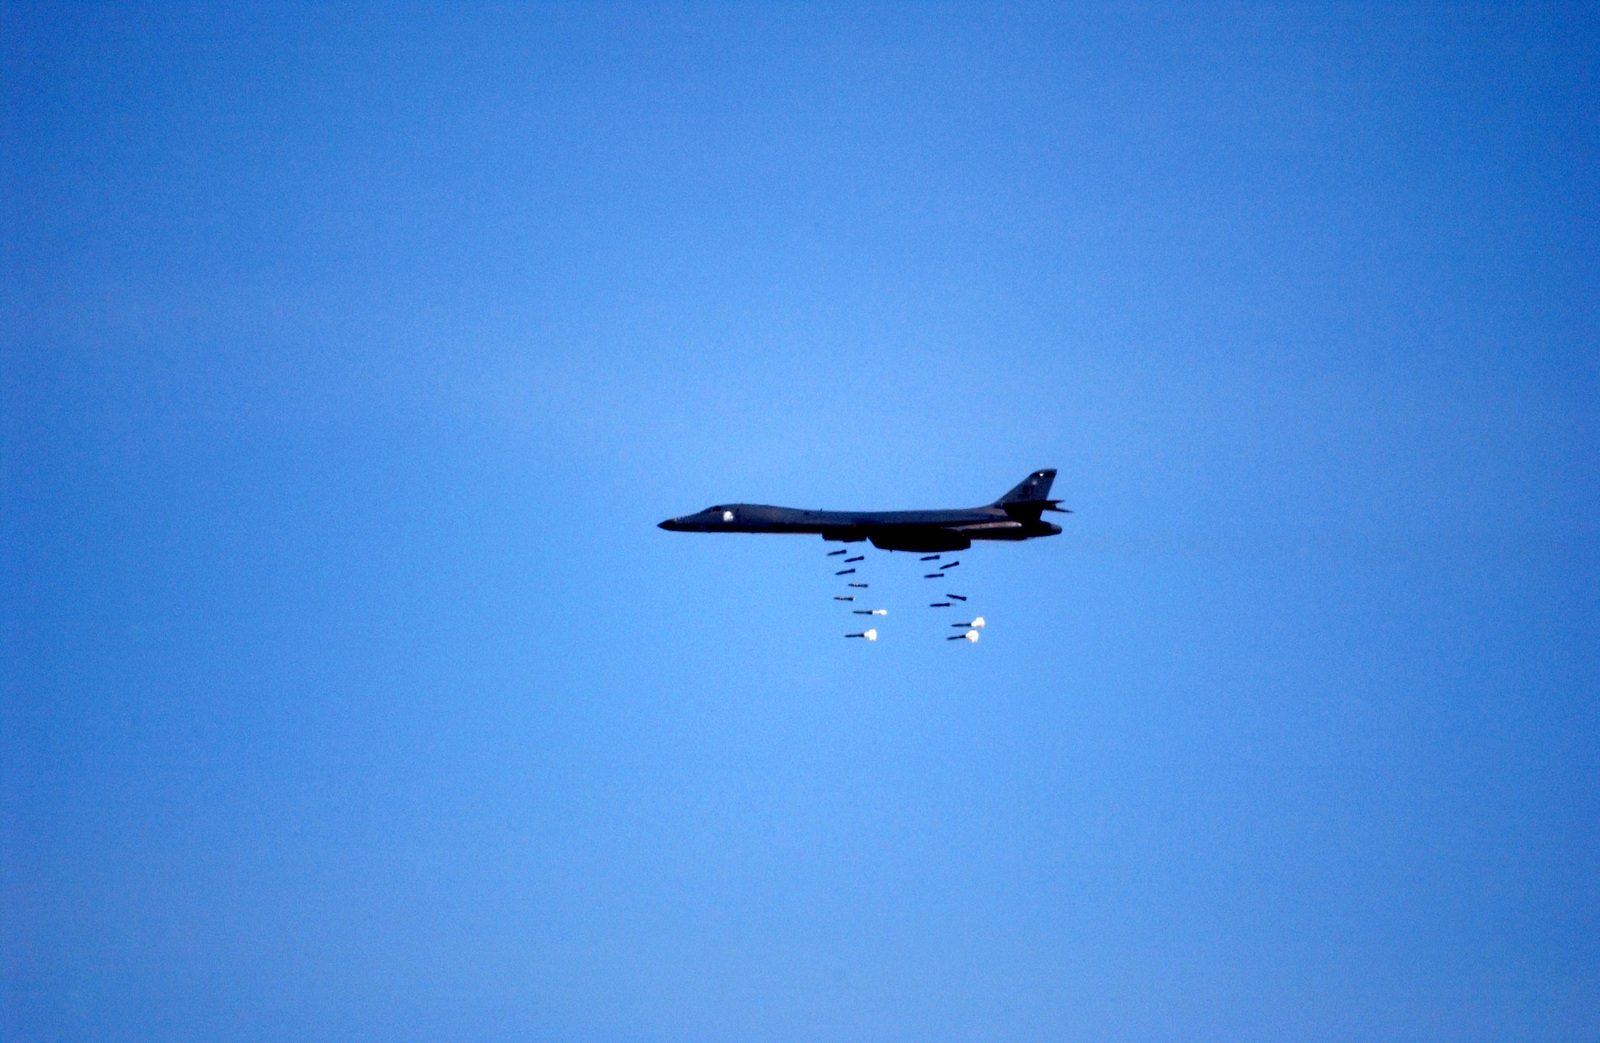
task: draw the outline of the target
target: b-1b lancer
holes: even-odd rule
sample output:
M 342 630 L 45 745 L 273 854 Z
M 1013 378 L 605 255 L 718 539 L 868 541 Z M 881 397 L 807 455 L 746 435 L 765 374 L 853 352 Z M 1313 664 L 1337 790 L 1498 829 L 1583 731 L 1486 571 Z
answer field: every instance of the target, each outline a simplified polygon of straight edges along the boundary
M 1048 469 L 1035 472 L 992 504 L 964 509 L 862 512 L 817 511 L 752 504 L 717 505 L 697 513 L 660 522 L 660 528 L 672 531 L 819 534 L 826 540 L 849 542 L 869 540 L 879 549 L 909 551 L 938 552 L 968 549 L 974 540 L 999 540 L 1016 541 L 1059 534 L 1062 527 L 1042 520 L 1042 512 L 1071 513 L 1047 497 L 1057 471 Z

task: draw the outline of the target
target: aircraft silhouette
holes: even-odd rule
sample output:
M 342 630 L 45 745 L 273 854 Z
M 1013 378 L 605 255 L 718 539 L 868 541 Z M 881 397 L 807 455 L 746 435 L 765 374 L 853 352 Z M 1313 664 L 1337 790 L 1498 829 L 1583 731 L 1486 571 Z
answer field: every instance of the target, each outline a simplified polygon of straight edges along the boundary
M 753 504 L 725 504 L 661 522 L 658 527 L 672 531 L 819 534 L 826 540 L 849 542 L 869 540 L 879 549 L 937 552 L 968 549 L 974 540 L 1016 541 L 1059 534 L 1061 527 L 1042 520 L 1042 512 L 1072 513 L 1057 506 L 1060 501 L 1047 499 L 1056 469 L 1038 470 L 992 504 L 964 509 L 862 512 L 809 510 Z

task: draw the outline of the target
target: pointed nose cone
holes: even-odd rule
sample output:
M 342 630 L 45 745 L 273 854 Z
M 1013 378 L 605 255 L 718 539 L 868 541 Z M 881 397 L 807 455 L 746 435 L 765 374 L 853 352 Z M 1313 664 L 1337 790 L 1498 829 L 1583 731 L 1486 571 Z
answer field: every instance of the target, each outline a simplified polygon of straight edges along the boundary
M 671 531 L 678 531 L 681 527 L 676 519 L 668 519 L 658 524 L 660 529 Z

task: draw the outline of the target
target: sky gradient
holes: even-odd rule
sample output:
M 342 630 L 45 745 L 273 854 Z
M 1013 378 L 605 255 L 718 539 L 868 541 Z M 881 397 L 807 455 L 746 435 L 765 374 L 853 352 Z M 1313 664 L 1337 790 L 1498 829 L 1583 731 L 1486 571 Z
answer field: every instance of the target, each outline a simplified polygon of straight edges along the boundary
M 9 1040 L 1578 1040 L 1600 1036 L 1600 265 L 1600 23 L 1591 7 L 1059 7 L 1051 5 L 39 6 L 1 6 L 0 275 L 0 1035 Z M 663 533 L 654 523 L 719 502 L 887 510 L 984 504 L 1039 467 L 1057 467 L 1062 536 L 963 554 L 961 588 L 990 623 L 980 643 L 949 642 L 913 556 L 867 550 L 882 639 L 858 642 L 820 539 Z

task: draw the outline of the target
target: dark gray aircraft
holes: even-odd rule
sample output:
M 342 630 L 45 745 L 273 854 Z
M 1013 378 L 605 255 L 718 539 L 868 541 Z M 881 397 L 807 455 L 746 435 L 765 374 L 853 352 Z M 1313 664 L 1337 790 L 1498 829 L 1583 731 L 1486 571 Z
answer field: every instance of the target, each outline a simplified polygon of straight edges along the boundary
M 1042 512 L 1071 513 L 1057 506 L 1059 501 L 1046 499 L 1056 473 L 1055 469 L 1038 470 L 991 505 L 964 509 L 879 512 L 816 511 L 752 504 L 717 505 L 695 514 L 664 520 L 659 527 L 672 531 L 821 534 L 825 540 L 851 542 L 870 540 L 878 549 L 933 552 L 968 549 L 973 540 L 1019 540 L 1060 534 L 1061 527 L 1041 520 Z

